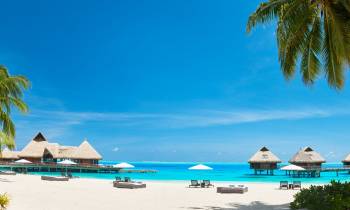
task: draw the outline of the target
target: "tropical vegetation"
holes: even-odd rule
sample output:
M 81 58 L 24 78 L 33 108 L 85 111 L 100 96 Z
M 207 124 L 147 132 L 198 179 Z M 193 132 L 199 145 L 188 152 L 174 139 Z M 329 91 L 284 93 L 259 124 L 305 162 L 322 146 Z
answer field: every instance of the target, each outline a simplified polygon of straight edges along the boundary
M 15 131 L 15 126 L 11 118 L 10 114 L 13 107 L 20 111 L 22 113 L 27 113 L 28 108 L 23 99 L 23 91 L 29 88 L 30 84 L 29 80 L 26 77 L 18 75 L 14 76 L 10 75 L 6 67 L 0 65 L 0 124 L 1 128 L 0 135 L 0 155 L 3 148 L 6 147 L 10 149 L 14 149 L 15 145 L 15 141 L 14 140 L 16 132 Z
M 290 204 L 291 209 L 297 209 L 320 210 L 350 210 L 350 182 L 342 183 L 333 181 L 327 185 L 316 186 L 312 186 L 307 189 L 303 189 L 294 196 L 294 201 Z
M 349 68 L 350 60 L 350 0 L 270 0 L 260 4 L 256 11 L 250 16 L 247 25 L 247 32 L 250 33 L 253 28 L 260 24 L 264 24 L 277 20 L 277 27 L 276 32 L 279 60 L 282 71 L 286 79 L 290 79 L 295 75 L 296 67 L 299 67 L 303 82 L 307 85 L 312 85 L 320 75 L 325 75 L 330 86 L 339 89 L 343 89 L 346 70 Z
M 10 202 L 10 200 L 9 196 L 5 193 L 4 194 L 0 194 L 0 210 L 4 210 L 7 209 L 8 206 Z

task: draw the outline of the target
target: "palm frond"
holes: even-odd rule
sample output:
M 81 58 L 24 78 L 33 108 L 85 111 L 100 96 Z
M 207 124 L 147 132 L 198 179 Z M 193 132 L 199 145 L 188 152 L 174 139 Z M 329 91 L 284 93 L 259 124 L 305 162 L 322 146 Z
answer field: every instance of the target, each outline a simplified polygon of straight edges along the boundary
M 336 39 L 336 37 L 334 33 L 334 30 L 332 30 L 332 26 L 333 22 L 331 18 L 331 14 L 330 16 L 327 10 L 324 14 L 324 29 L 325 33 L 324 42 L 322 53 L 325 63 L 325 74 L 326 74 L 329 85 L 337 89 L 341 89 L 343 87 L 344 83 L 344 73 L 342 69 L 342 61 L 337 53 L 338 53 L 339 47 L 335 46 L 335 43 L 338 43 Z
M 303 81 L 306 85 L 312 85 L 317 77 L 320 71 L 321 62 L 320 61 L 318 57 L 319 52 L 320 53 L 322 45 L 322 44 L 321 21 L 319 16 L 316 15 L 312 28 L 308 34 L 305 43 L 303 50 L 303 54 L 301 60 L 301 70 Z
M 301 4 L 296 1 L 295 5 L 288 5 L 289 9 L 286 11 L 291 11 L 288 16 L 283 18 L 283 19 L 278 26 L 278 36 L 279 58 L 281 66 L 282 71 L 286 79 L 292 78 L 295 72 L 296 64 L 298 57 L 302 52 L 304 44 L 307 38 L 307 34 L 309 33 L 309 27 L 312 23 L 313 19 L 309 16 L 312 14 L 312 10 L 309 9 L 307 5 Z M 301 16 L 300 14 L 306 14 Z
M 0 131 L 0 154 L 1 152 L 2 151 L 4 147 L 6 147 L 11 150 L 15 149 L 15 143 L 14 138 L 10 136 L 5 133 Z
M 274 19 L 278 16 L 281 11 L 281 8 L 287 3 L 293 1 L 291 0 L 269 0 L 268 2 L 262 3 L 260 5 L 254 13 L 249 17 L 246 29 L 247 33 L 251 33 L 250 32 L 256 25 L 265 23 L 270 21 Z

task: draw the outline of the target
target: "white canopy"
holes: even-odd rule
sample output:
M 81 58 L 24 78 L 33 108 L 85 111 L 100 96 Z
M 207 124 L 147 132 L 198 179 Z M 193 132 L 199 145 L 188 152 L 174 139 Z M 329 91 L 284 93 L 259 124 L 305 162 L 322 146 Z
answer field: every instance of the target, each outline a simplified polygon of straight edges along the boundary
M 57 162 L 57 164 L 68 165 L 73 165 L 78 164 L 70 160 L 62 160 L 64 161 Z
M 292 165 L 283 166 L 285 167 L 280 168 L 280 170 L 291 171 L 301 171 L 305 170 L 304 168 L 296 165 L 290 164 Z
M 28 164 L 32 163 L 32 162 L 25 159 L 21 159 L 14 162 L 17 163 Z
M 187 169 L 192 170 L 212 170 L 214 169 L 210 167 L 202 164 L 198 164 L 198 165 L 193 166 Z
M 113 167 L 118 168 L 132 168 L 136 167 L 132 165 L 125 162 L 124 162 L 117 164 L 113 165 Z

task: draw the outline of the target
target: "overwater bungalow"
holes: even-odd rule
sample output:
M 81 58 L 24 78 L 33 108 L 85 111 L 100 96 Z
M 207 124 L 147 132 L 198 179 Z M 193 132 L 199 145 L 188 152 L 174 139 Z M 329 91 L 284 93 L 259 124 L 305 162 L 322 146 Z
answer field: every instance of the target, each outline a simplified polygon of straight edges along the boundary
M 289 161 L 289 163 L 302 167 L 307 170 L 317 170 L 321 169 L 322 163 L 325 163 L 326 161 L 320 154 L 315 151 L 310 147 L 305 147 L 297 152 Z
M 346 159 L 342 160 L 344 167 L 350 167 L 350 154 L 349 154 L 344 158 Z
M 254 173 L 257 174 L 259 171 L 260 175 L 263 171 L 266 171 L 268 175 L 269 174 L 273 175 L 273 172 L 276 168 L 277 170 L 277 164 L 281 162 L 281 160 L 266 147 L 263 147 L 253 155 L 248 161 L 249 164 L 251 169 L 254 169 Z
M 68 159 L 82 165 L 98 165 L 98 161 L 102 159 L 102 156 L 89 144 L 87 140 L 84 140 L 78 147 L 74 146 L 62 146 L 56 143 L 50 143 L 40 132 L 20 151 L 12 152 L 13 154 L 17 154 L 17 156 L 12 156 L 15 158 L 9 159 L 10 155 L 6 153 L 0 159 L 0 160 L 4 161 L 8 161 L 21 158 L 31 161 L 33 163 L 52 163 L 54 164 L 59 161 Z

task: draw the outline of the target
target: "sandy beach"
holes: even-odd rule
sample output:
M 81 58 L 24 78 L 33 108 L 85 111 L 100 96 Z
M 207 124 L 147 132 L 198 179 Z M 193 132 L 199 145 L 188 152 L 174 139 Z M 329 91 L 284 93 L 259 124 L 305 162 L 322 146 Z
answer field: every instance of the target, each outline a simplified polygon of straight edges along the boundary
M 72 179 L 67 182 L 59 182 L 41 181 L 40 176 L 28 175 L 5 176 L 3 174 L 0 178 L 0 193 L 7 192 L 11 198 L 11 204 L 8 210 L 70 210 L 74 209 L 95 210 L 109 210 L 113 209 L 132 210 L 153 210 L 176 209 L 199 209 L 218 210 L 239 209 L 243 210 L 250 209 L 270 210 L 271 209 L 289 209 L 288 206 L 297 190 L 278 190 L 279 183 L 249 183 L 244 185 L 249 187 L 248 193 L 242 194 L 220 194 L 216 193 L 216 187 L 236 183 L 214 182 L 215 188 L 188 188 L 188 182 L 174 181 L 146 181 L 147 189 L 122 189 L 112 188 L 112 180 L 84 179 L 80 178 Z

